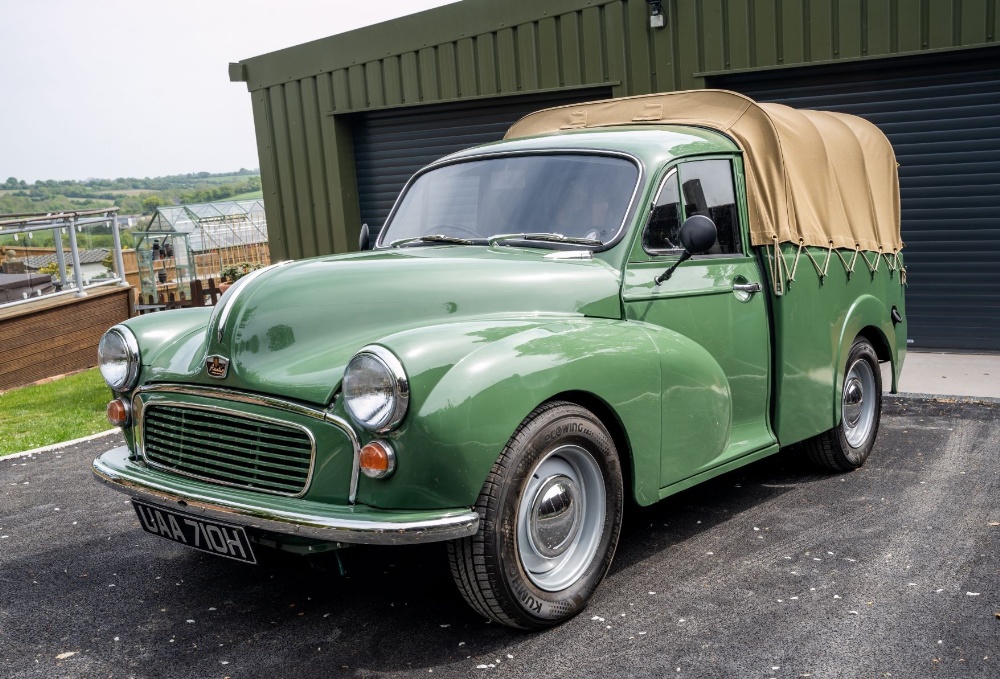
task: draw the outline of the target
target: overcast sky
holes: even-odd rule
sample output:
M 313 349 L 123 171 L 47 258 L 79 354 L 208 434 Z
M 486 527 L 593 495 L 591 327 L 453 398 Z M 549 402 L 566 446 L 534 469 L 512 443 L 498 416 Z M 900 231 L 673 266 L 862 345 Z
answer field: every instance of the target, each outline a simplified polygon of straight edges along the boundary
M 216 172 L 258 167 L 250 99 L 245 83 L 229 83 L 227 64 L 443 4 L 452 0 L 175 0 L 149 3 L 143 0 L 0 0 L 0 183 L 10 176 L 25 180 L 142 177 L 205 171 Z

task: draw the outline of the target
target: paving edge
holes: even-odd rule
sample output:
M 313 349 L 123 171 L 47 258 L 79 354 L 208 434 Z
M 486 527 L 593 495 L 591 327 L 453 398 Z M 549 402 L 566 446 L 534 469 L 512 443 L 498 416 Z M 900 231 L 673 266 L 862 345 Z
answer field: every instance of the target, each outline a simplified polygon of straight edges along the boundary
M 18 458 L 51 451 L 101 438 L 122 431 L 116 427 L 99 433 L 76 439 L 57 443 L 17 453 L 0 456 L 0 461 Z
M 966 396 L 942 394 L 928 394 L 904 392 L 893 394 L 887 392 L 883 394 L 883 398 L 897 400 L 917 400 L 942 403 L 979 404 L 1000 405 L 1000 398 L 983 396 Z

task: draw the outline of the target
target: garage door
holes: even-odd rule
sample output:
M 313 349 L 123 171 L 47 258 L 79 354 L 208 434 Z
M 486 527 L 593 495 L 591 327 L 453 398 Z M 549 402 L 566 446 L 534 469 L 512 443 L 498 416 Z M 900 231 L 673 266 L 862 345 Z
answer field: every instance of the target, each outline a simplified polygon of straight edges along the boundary
M 368 224 L 373 235 L 381 228 L 405 182 L 420 168 L 448 154 L 476 145 L 501 139 L 511 124 L 528 113 L 549 107 L 611 97 L 610 87 L 593 89 L 507 98 L 489 99 L 453 104 L 415 107 L 363 114 L 353 118 L 354 145 L 361 220 Z
M 941 55 L 888 59 L 838 68 L 814 67 L 712 78 L 709 85 L 742 92 L 759 101 L 778 102 L 801 108 L 825 109 L 859 115 L 879 126 L 893 144 L 899 164 L 904 252 L 908 273 L 907 305 L 909 321 L 908 331 L 915 348 L 939 348 L 1000 350 L 1000 77 L 1000 49 L 986 48 Z

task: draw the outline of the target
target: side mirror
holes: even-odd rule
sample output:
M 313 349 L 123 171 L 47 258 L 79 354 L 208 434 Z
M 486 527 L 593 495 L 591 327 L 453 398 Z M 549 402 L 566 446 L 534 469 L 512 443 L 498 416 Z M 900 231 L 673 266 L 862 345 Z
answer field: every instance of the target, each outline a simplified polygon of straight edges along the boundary
M 369 227 L 366 222 L 361 226 L 359 238 L 359 250 L 362 251 L 369 250 L 371 246 L 370 241 Z
M 659 276 L 654 277 L 654 284 L 658 286 L 664 281 L 669 279 L 677 267 L 695 254 L 706 252 L 713 247 L 717 239 L 717 227 L 711 219 L 702 215 L 693 215 L 684 221 L 679 231 L 679 238 L 685 249 L 677 261 L 669 269 Z
M 699 254 L 710 250 L 714 245 L 717 239 L 717 227 L 709 217 L 701 215 L 693 215 L 685 220 L 679 231 L 679 238 L 684 248 L 692 254 Z

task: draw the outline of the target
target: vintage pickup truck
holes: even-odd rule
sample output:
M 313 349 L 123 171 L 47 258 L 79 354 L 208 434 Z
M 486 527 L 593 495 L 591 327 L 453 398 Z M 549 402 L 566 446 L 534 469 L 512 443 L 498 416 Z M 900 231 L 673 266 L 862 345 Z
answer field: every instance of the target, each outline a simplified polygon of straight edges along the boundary
M 97 479 L 131 497 L 143 529 L 180 544 L 251 563 L 267 548 L 310 553 L 350 545 L 446 541 L 454 580 L 469 605 L 484 616 L 514 627 L 538 630 L 578 614 L 610 569 L 626 504 L 646 505 L 794 444 L 823 467 L 844 473 L 863 465 L 877 437 L 882 399 L 881 363 L 889 363 L 894 391 L 907 347 L 896 166 L 891 146 L 875 126 L 851 116 L 756 103 L 738 94 L 706 89 L 582 104 L 536 112 L 515 123 L 503 141 L 450 155 L 411 178 L 371 248 L 363 231 L 361 252 L 274 264 L 240 279 L 213 308 L 180 310 L 133 318 L 108 330 L 99 347 L 101 371 L 113 391 L 108 418 L 123 429 L 127 445 L 102 454 L 92 465 Z

